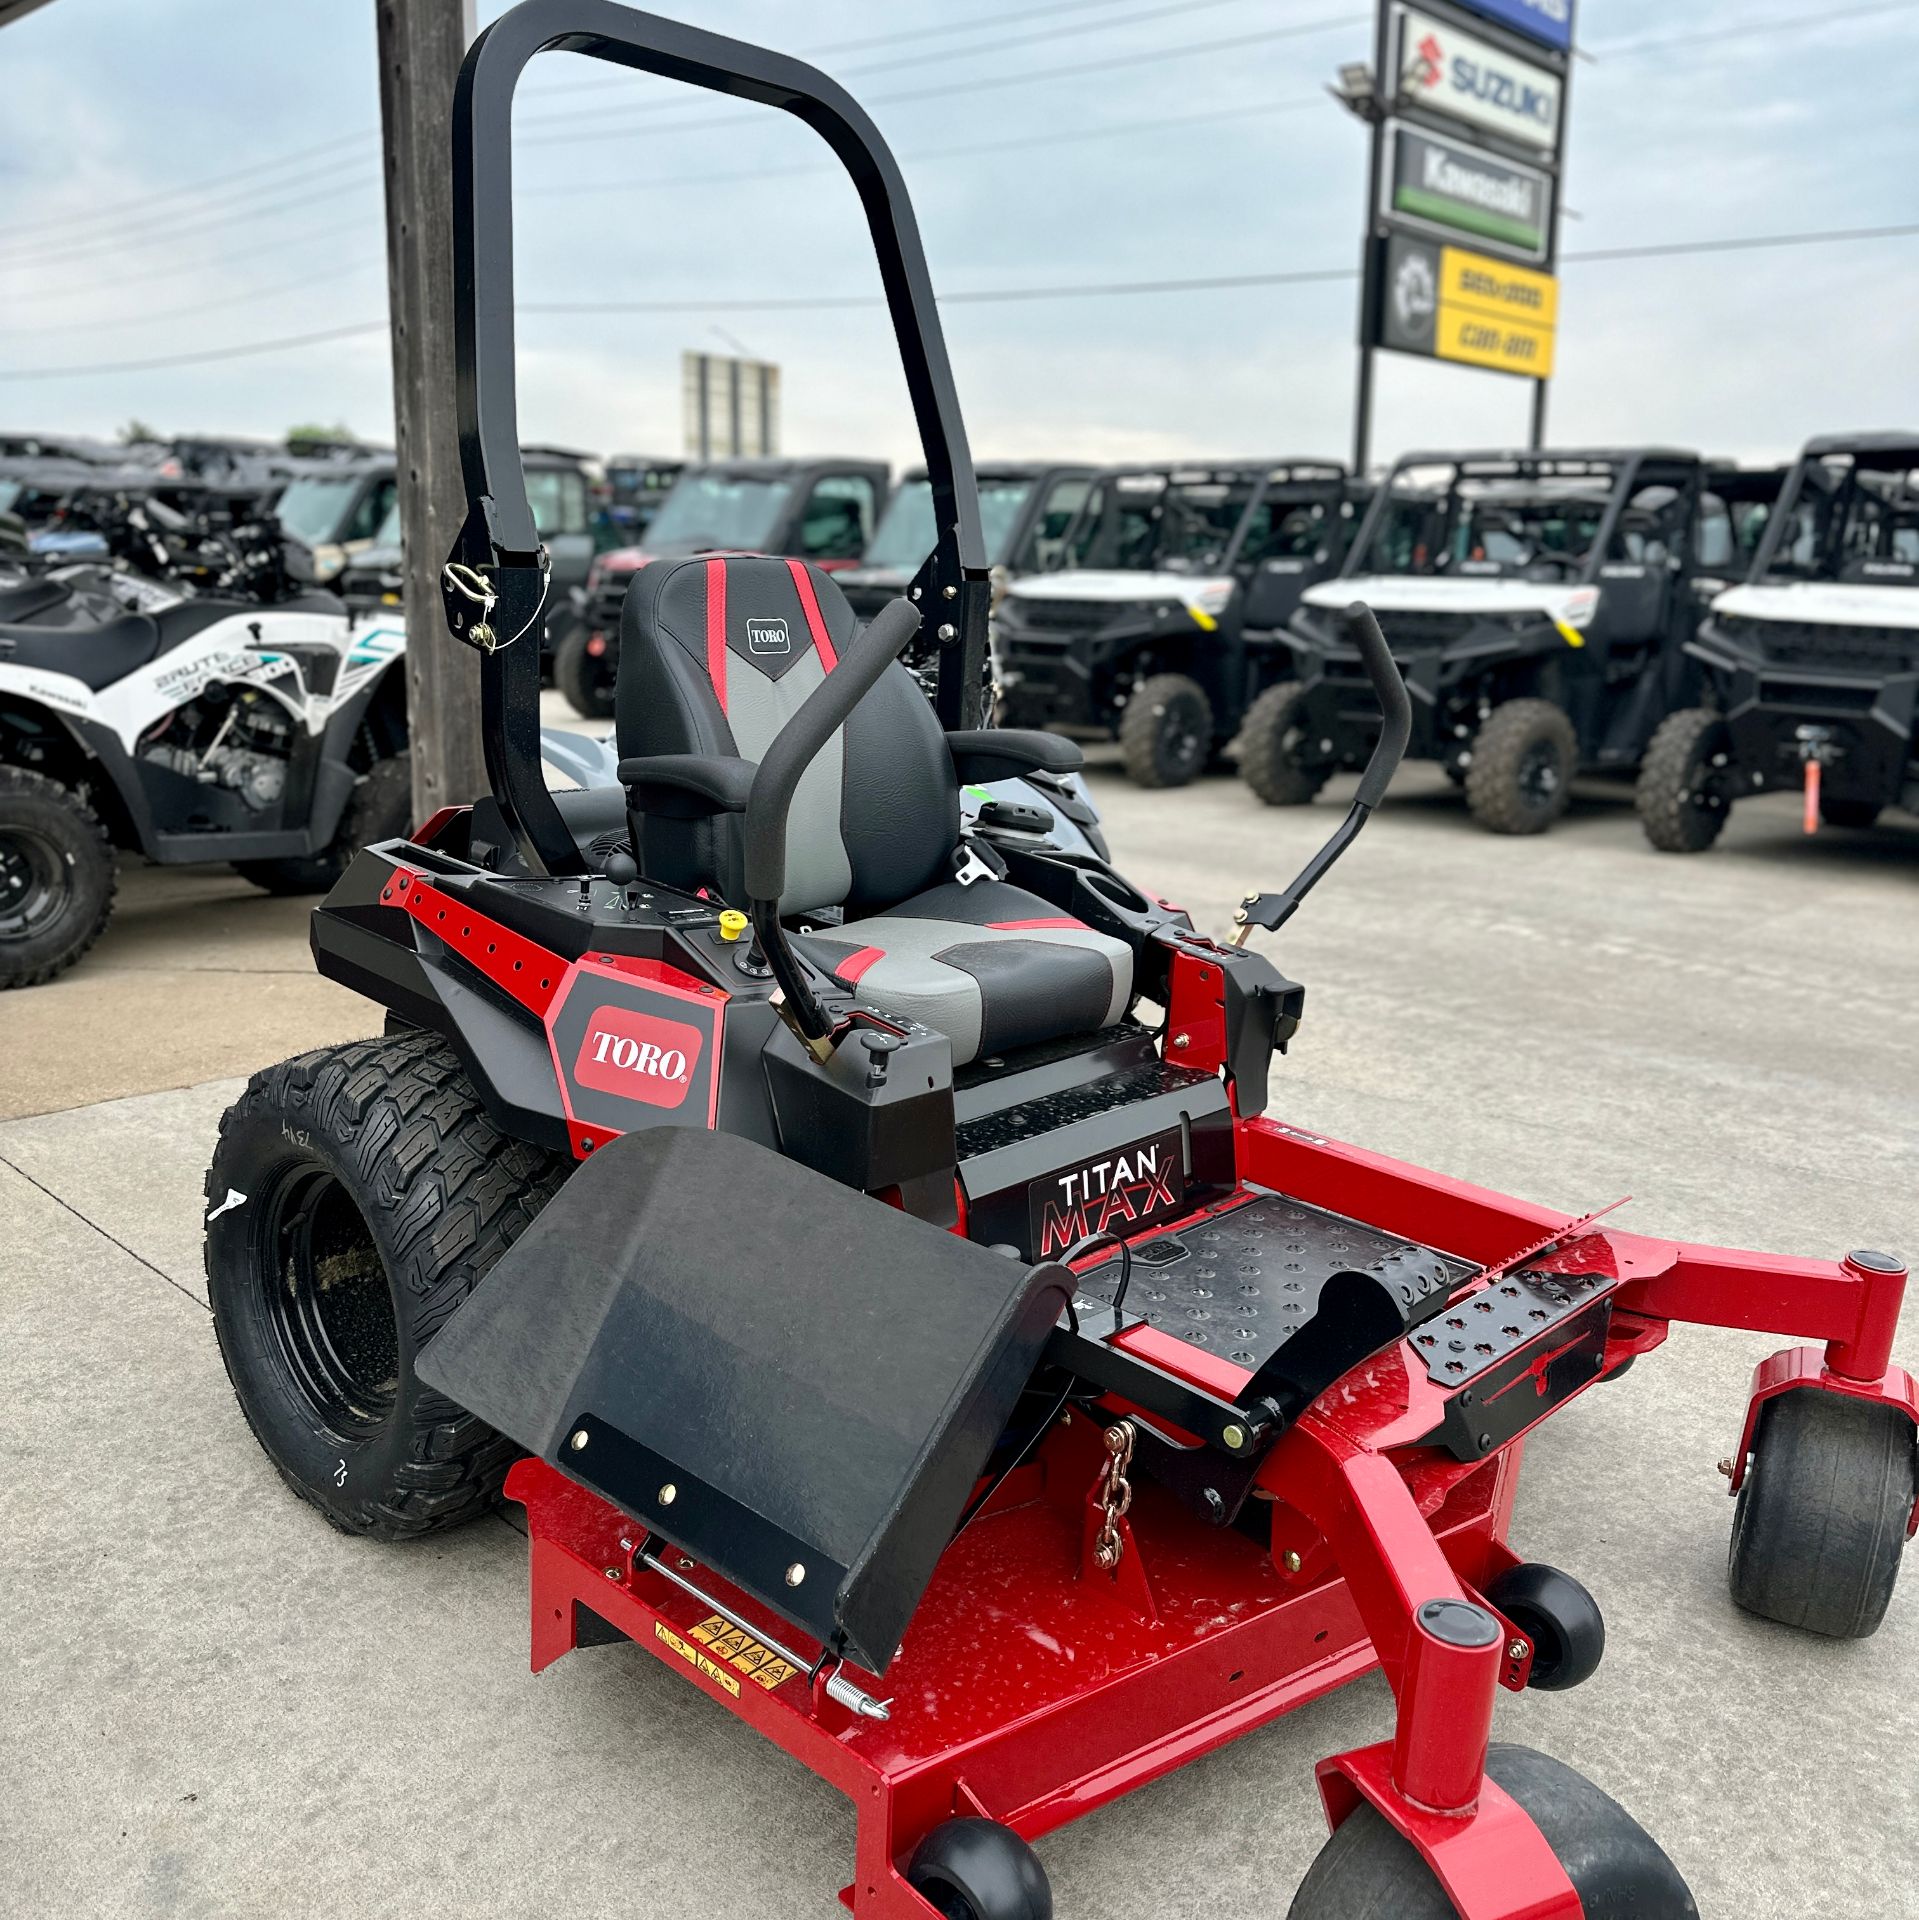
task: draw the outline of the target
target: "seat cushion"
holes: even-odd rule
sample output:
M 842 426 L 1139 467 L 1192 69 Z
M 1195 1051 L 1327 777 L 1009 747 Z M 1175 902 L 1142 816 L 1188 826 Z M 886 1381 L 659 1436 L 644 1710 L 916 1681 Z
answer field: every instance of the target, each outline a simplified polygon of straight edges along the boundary
M 956 1065 L 1043 1040 L 1097 1030 L 1120 1019 L 1132 996 L 1132 953 L 1125 943 L 1090 928 L 1033 894 L 1002 882 L 981 879 L 968 887 L 951 881 L 921 892 L 893 909 L 802 940 L 804 948 L 873 1010 L 912 1019 L 950 1037 Z

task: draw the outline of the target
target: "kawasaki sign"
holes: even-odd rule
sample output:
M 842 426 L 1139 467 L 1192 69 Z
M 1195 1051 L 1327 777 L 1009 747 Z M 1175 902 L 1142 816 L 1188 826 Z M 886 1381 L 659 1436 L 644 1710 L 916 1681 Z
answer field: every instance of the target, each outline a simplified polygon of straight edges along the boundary
M 1398 104 L 1454 118 L 1514 142 L 1550 152 L 1558 147 L 1563 86 L 1557 74 L 1411 7 L 1398 7 L 1394 16 Z
M 1395 121 L 1386 126 L 1387 153 L 1381 173 L 1381 215 L 1400 226 L 1412 226 L 1450 237 L 1467 236 L 1531 263 L 1543 263 L 1549 256 L 1553 184 L 1545 172 Z

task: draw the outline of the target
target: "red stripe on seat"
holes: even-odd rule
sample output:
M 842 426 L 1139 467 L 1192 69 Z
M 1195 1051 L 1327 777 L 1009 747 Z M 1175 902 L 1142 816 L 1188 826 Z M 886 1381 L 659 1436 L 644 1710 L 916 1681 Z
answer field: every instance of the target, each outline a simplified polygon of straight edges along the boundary
M 874 964 L 885 957 L 884 950 L 876 947 L 869 946 L 857 950 L 844 960 L 833 964 L 832 971 L 837 978 L 849 985 L 856 983 Z
M 714 693 L 724 713 L 727 705 L 727 665 L 725 562 L 722 558 L 709 558 L 706 565 L 707 605 L 707 668 Z
M 787 564 L 791 573 L 808 627 L 825 671 L 830 672 L 837 666 L 837 656 L 821 613 L 806 564 L 798 559 L 788 559 Z
M 988 930 L 1011 931 L 1034 930 L 1088 930 L 1083 922 L 1069 916 L 1054 916 L 986 923 Z

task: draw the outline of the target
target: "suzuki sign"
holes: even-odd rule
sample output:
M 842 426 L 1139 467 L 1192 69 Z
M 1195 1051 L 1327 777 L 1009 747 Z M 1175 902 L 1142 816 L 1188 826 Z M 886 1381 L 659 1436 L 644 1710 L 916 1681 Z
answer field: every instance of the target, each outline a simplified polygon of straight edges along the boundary
M 1573 31 L 1573 0 L 1457 0 L 1457 4 L 1562 53 L 1571 51 Z
M 1393 17 L 1398 104 L 1454 118 L 1514 142 L 1549 152 L 1557 150 L 1564 85 L 1555 74 L 1413 8 L 1400 6 Z

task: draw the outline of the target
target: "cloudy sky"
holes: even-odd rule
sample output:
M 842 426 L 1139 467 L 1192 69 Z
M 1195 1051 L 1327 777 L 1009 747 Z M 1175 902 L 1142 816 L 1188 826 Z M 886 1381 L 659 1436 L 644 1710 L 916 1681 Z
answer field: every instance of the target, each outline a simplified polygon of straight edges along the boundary
M 54 0 L 0 34 L 0 423 L 107 433 L 134 414 L 164 429 L 277 433 L 296 420 L 342 421 L 370 437 L 390 433 L 372 0 Z M 678 0 L 679 17 L 815 59 L 864 99 L 903 162 L 941 296 L 1241 274 L 1340 272 L 1356 259 L 1366 139 L 1321 90 L 1339 64 L 1369 51 L 1368 0 Z M 877 291 L 852 188 L 798 123 L 561 55 L 531 69 L 516 110 L 521 302 L 685 302 L 672 314 L 522 315 L 522 435 L 603 450 L 677 446 L 681 349 L 746 350 L 784 366 L 787 447 L 911 456 L 911 427 L 883 312 L 754 310 L 755 301 Z M 1581 0 L 1566 196 L 1568 253 L 1919 223 L 1919 5 L 1759 0 Z M 1751 458 L 1786 451 L 1815 430 L 1919 425 L 1919 235 L 1809 246 L 1565 265 L 1552 435 L 1563 442 L 1658 439 Z M 1110 456 L 1342 452 L 1350 442 L 1355 287 L 1332 279 L 1230 290 L 947 302 L 945 325 L 977 455 Z M 1377 452 L 1412 444 L 1512 442 L 1526 426 L 1522 382 L 1387 356 L 1380 367 Z M 249 344 L 357 327 L 346 338 L 253 355 Z M 189 364 L 116 373 L 103 366 L 194 355 Z

